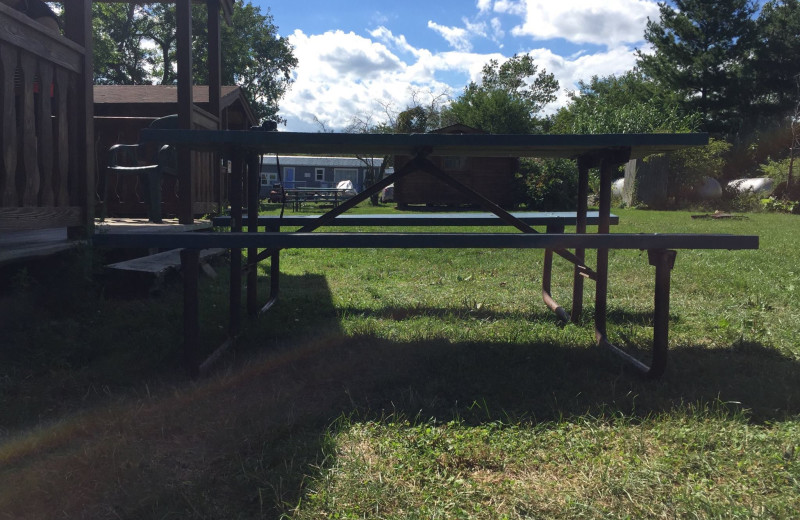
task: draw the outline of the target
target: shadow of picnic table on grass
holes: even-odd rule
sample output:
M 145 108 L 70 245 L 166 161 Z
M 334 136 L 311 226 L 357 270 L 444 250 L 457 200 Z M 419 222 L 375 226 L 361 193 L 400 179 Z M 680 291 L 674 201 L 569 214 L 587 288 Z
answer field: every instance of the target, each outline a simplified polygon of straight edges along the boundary
M 473 423 L 494 420 L 542 422 L 586 414 L 597 415 L 620 413 L 643 417 L 672 411 L 688 403 L 716 404 L 747 412 L 752 422 L 778 420 L 800 413 L 800 364 L 762 345 L 754 343 L 711 349 L 702 346 L 686 345 L 671 350 L 669 368 L 662 379 L 655 381 L 644 380 L 621 364 L 618 358 L 601 348 L 532 342 L 523 344 L 487 343 L 453 343 L 440 339 L 402 343 L 369 336 L 343 337 L 337 339 L 327 338 L 325 349 L 314 353 L 317 359 L 297 361 L 323 367 L 323 374 L 297 365 L 294 372 L 342 393 L 342 409 L 331 409 L 331 416 L 356 414 L 365 418 L 384 417 L 388 414 L 441 422 L 457 419 Z
M 306 455 L 293 459 L 294 468 L 315 467 L 323 454 L 330 454 L 326 444 L 332 424 L 345 417 L 345 422 L 382 421 L 481 424 L 493 421 L 535 423 L 623 415 L 639 419 L 673 413 L 683 413 L 689 407 L 732 413 L 744 411 L 744 417 L 752 423 L 779 421 L 800 413 L 800 362 L 759 343 L 740 343 L 724 348 L 710 348 L 699 343 L 672 345 L 667 373 L 658 381 L 643 380 L 607 351 L 591 344 L 591 309 L 586 310 L 583 327 L 588 337 L 581 345 L 535 340 L 512 344 L 500 341 L 460 342 L 443 337 L 413 341 L 396 341 L 368 334 L 343 333 L 338 316 L 358 316 L 362 318 L 401 321 L 422 318 L 474 317 L 477 328 L 484 321 L 525 319 L 559 325 L 547 309 L 508 312 L 452 306 L 389 305 L 370 309 L 344 306 L 329 309 L 329 322 L 307 329 L 250 367 L 264 385 L 289 377 L 293 391 L 287 389 L 284 414 L 292 417 L 291 433 L 305 439 L 303 447 L 292 452 Z M 609 310 L 609 325 L 613 332 L 630 323 L 652 327 L 652 313 L 613 309 Z M 283 487 L 278 500 L 286 504 L 297 504 L 304 492 L 302 485 Z M 632 353 L 646 360 L 649 352 L 644 349 Z M 681 322 L 681 315 L 670 315 L 672 324 Z M 274 323 L 284 323 L 285 317 L 277 316 Z M 285 473 L 280 481 L 293 481 Z
M 332 452 L 327 447 L 331 425 L 346 417 L 346 425 L 363 421 L 426 422 L 446 423 L 455 420 L 468 426 L 497 421 L 508 423 L 539 423 L 591 417 L 651 417 L 675 412 L 684 414 L 686 405 L 723 412 L 745 410 L 751 422 L 777 421 L 800 412 L 800 382 L 797 363 L 760 344 L 745 344 L 723 349 L 709 349 L 694 345 L 679 346 L 671 352 L 671 367 L 660 381 L 646 381 L 622 368 L 617 358 L 599 348 L 533 342 L 521 344 L 448 342 L 444 339 L 398 342 L 368 335 L 350 336 L 337 332 L 303 338 L 249 367 L 250 375 L 236 384 L 239 395 L 263 395 L 264 388 L 281 388 L 285 391 L 278 416 L 268 413 L 262 420 L 279 426 L 265 435 L 275 444 L 292 445 L 292 470 L 287 472 L 277 460 L 271 470 L 281 474 L 279 481 L 288 484 L 277 494 L 279 503 L 296 504 L 304 493 L 304 474 Z

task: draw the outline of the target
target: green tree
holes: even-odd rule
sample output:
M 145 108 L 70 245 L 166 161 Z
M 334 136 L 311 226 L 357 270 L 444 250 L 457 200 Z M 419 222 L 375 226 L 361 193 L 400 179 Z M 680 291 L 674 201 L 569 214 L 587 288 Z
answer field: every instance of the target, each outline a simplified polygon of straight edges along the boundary
M 708 131 L 734 134 L 741 130 L 745 111 L 751 96 L 744 74 L 752 57 L 756 34 L 756 25 L 753 18 L 756 8 L 751 0 L 675 0 L 672 4 L 660 3 L 660 20 L 649 20 L 643 37 L 655 49 L 652 54 L 637 50 L 639 68 L 663 87 L 678 93 L 687 113 L 698 112 L 703 116 L 703 128 Z
M 176 12 L 174 6 L 167 4 L 153 4 L 148 6 L 146 15 L 150 23 L 147 34 L 150 39 L 155 43 L 157 50 L 153 62 L 153 79 L 162 84 L 173 84 L 177 82 L 176 52 L 177 33 Z M 193 19 L 193 30 L 197 25 Z
M 472 82 L 466 87 L 462 95 L 443 111 L 442 118 L 448 124 L 460 123 L 492 133 L 525 134 L 541 130 L 542 120 L 537 117 L 546 104 L 554 101 L 559 87 L 556 78 L 544 70 L 540 71 L 529 54 L 514 56 L 502 64 L 493 59 L 483 67 L 481 83 Z
M 143 44 L 148 37 L 150 22 L 145 15 L 142 7 L 135 4 L 92 3 L 92 23 L 94 35 L 94 83 L 99 84 L 145 84 L 150 82 L 147 66 L 153 64 L 153 52 Z
M 418 105 L 410 107 L 398 114 L 394 129 L 399 133 L 424 133 L 428 131 L 430 114 L 424 107 Z
M 593 77 L 589 83 L 579 82 L 579 91 L 570 93 L 568 105 L 560 109 L 554 116 L 551 131 L 555 133 L 577 133 L 581 134 L 618 133 L 686 132 L 697 129 L 699 120 L 696 114 L 685 115 L 674 95 L 665 91 L 638 71 L 631 71 L 619 76 Z
M 280 36 L 271 13 L 262 14 L 260 8 L 249 2 L 245 4 L 235 3 L 231 25 L 223 24 L 221 37 L 222 57 L 222 84 L 238 85 L 242 87 L 256 114 L 259 119 L 273 119 L 286 123 L 278 114 L 278 103 L 293 83 L 292 72 L 298 63 L 288 39 Z M 197 28 L 193 54 L 195 82 L 207 84 L 207 10 L 200 5 L 193 9 L 194 24 Z
M 670 157 L 668 180 L 669 191 L 671 196 L 681 196 L 681 194 L 690 194 L 702 181 L 704 177 L 710 177 L 716 179 L 722 177 L 726 156 L 732 146 L 727 141 L 711 138 L 707 146 L 687 148 L 673 152 Z
M 177 80 L 175 64 L 176 25 L 174 4 L 152 4 L 146 5 L 93 3 L 95 54 L 95 82 L 109 84 L 173 83 Z M 234 6 L 231 25 L 222 24 L 222 80 L 224 84 L 241 86 L 259 119 L 270 118 L 278 120 L 278 103 L 292 83 L 292 71 L 298 64 L 287 38 L 279 36 L 271 13 L 262 14 L 259 7 L 237 2 Z M 197 84 L 208 84 L 207 70 L 207 11 L 204 5 L 193 6 L 193 81 Z M 144 46 L 143 42 L 153 42 L 155 48 Z

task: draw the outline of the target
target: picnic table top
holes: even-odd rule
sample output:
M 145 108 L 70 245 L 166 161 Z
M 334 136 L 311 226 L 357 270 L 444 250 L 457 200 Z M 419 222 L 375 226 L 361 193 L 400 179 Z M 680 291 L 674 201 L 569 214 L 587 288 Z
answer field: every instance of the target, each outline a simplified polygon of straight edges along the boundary
M 630 158 L 638 158 L 676 150 L 691 146 L 701 146 L 708 143 L 708 133 L 652 134 L 548 134 L 544 135 L 458 134 L 369 134 L 277 132 L 239 130 L 168 130 L 142 129 L 141 140 L 178 145 L 185 145 L 195 149 L 222 150 L 234 147 L 265 153 L 290 154 L 321 154 L 330 153 L 371 155 L 414 155 L 423 150 L 435 156 L 526 157 L 574 158 L 596 152 L 612 150 L 630 150 Z

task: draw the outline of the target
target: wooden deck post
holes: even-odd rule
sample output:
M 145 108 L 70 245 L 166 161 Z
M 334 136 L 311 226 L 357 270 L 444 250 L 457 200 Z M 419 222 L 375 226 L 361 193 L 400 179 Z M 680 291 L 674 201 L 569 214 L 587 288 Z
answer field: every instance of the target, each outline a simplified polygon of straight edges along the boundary
M 75 129 L 80 149 L 73 151 L 77 154 L 75 168 L 84 172 L 81 178 L 81 185 L 76 187 L 77 202 L 85 211 L 82 225 L 68 228 L 69 237 L 85 238 L 87 233 L 91 233 L 94 217 L 95 156 L 94 145 L 94 137 L 93 64 L 93 41 L 91 17 L 91 0 L 76 0 L 66 3 L 64 11 L 65 21 L 64 35 L 85 48 L 82 57 L 82 75 L 75 91 L 76 112 L 80 121 L 76 121 Z
M 191 0 L 176 0 L 176 24 L 178 83 L 178 113 L 179 127 L 183 129 L 193 129 L 192 62 L 192 29 Z M 193 224 L 193 195 L 191 163 L 192 153 L 188 148 L 180 147 L 178 151 L 179 193 L 180 202 L 179 219 L 180 224 Z

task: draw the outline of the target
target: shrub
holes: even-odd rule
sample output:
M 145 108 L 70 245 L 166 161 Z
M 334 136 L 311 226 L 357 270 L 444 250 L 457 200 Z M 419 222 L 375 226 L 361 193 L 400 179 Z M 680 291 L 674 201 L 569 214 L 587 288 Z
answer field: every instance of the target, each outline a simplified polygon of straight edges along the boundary
M 722 197 L 714 203 L 716 208 L 724 211 L 741 212 L 757 212 L 765 209 L 761 202 L 761 196 L 757 193 L 750 190 L 740 191 L 730 186 L 726 185 L 722 187 Z
M 762 207 L 767 211 L 774 212 L 800 214 L 800 201 L 781 200 L 774 197 L 769 197 L 769 198 L 761 200 Z
M 679 197 L 683 194 L 690 192 L 693 187 L 699 185 L 705 176 L 717 179 L 722 175 L 725 162 L 724 156 L 730 149 L 732 145 L 728 142 L 711 138 L 707 146 L 687 148 L 674 152 L 671 157 L 669 172 L 669 187 L 670 195 Z
M 570 210 L 575 209 L 577 202 L 577 188 L 578 180 L 577 169 L 574 161 L 565 159 L 521 159 L 519 177 L 524 195 L 522 202 L 531 209 L 543 211 Z
M 790 159 L 788 158 L 778 161 L 768 158 L 767 162 L 760 165 L 759 168 L 759 172 L 765 177 L 772 178 L 776 186 L 787 181 L 789 169 Z M 795 179 L 797 175 L 797 168 L 800 164 L 796 164 L 793 171 Z M 800 163 L 800 161 L 795 161 L 795 163 Z

